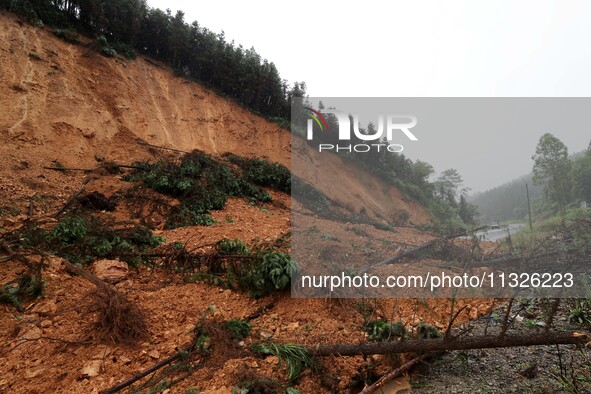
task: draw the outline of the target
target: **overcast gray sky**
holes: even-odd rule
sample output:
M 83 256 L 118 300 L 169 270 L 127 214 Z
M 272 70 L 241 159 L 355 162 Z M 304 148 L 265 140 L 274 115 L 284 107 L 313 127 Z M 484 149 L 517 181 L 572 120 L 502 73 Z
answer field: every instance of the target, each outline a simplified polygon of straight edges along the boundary
M 196 21 L 215 32 L 225 31 L 227 39 L 248 48 L 252 46 L 265 58 L 275 63 L 282 77 L 291 81 L 306 81 L 310 97 L 433 97 L 492 96 L 532 97 L 591 96 L 591 46 L 587 44 L 591 33 L 591 2 L 580 0 L 559 1 L 539 0 L 518 1 L 432 0 L 362 1 L 358 2 L 316 1 L 283 2 L 275 1 L 215 1 L 147 0 L 151 7 L 185 11 L 187 22 Z M 476 172 L 476 167 L 487 168 L 496 163 L 473 163 L 467 162 L 455 167 L 463 174 L 467 184 L 475 190 L 481 190 L 497 185 Z M 571 151 L 582 150 L 591 136 L 565 135 L 564 139 Z M 535 148 L 538 136 L 523 140 L 523 153 L 529 158 Z M 435 164 L 438 171 L 446 169 L 446 156 L 421 158 Z M 525 160 L 510 172 L 525 173 L 531 169 L 531 164 Z

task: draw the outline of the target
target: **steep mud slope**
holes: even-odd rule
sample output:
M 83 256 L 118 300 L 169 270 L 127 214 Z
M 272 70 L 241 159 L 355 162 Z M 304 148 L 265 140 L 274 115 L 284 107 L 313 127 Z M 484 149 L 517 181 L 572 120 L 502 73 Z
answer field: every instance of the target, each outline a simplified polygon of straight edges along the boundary
M 135 143 L 138 138 L 148 143 L 184 150 L 199 149 L 212 154 L 231 152 L 238 155 L 263 157 L 289 166 L 291 149 L 289 132 L 199 85 L 173 75 L 166 67 L 141 57 L 133 61 L 106 58 L 84 45 L 70 44 L 55 37 L 49 28 L 39 29 L 20 24 L 12 15 L 5 13 L 0 16 L 0 176 L 0 197 L 11 200 L 16 196 L 29 196 L 75 190 L 79 177 L 66 178 L 42 168 L 56 161 L 67 167 L 95 167 L 97 157 L 127 164 L 135 160 L 156 159 L 153 153 Z M 392 206 L 408 212 L 416 224 L 429 220 L 427 214 L 415 203 L 402 201 L 395 188 L 386 188 L 385 192 L 368 194 L 367 190 L 385 190 L 378 178 L 364 176 L 351 164 L 335 156 L 331 167 L 349 175 L 344 183 L 322 190 L 327 196 L 358 211 L 366 204 L 369 215 L 382 220 L 392 218 Z M 334 174 L 322 173 L 321 184 L 329 185 Z M 305 156 L 315 154 L 304 145 L 296 154 Z
M 239 106 L 195 84 L 174 76 L 164 67 L 141 58 L 131 61 L 107 59 L 87 48 L 66 43 L 55 37 L 46 29 L 36 29 L 29 26 L 21 26 L 7 14 L 1 17 L 0 45 L 2 54 L 0 58 L 1 76 L 0 94 L 3 111 L 0 121 L 0 132 L 4 148 L 8 144 L 20 145 L 27 144 L 29 149 L 45 155 L 62 154 L 67 147 L 70 163 L 89 164 L 95 159 L 92 154 L 100 151 L 120 159 L 129 158 L 126 153 L 135 138 L 140 138 L 149 143 L 172 146 L 186 150 L 199 148 L 212 153 L 231 151 L 240 154 L 264 154 L 272 160 L 287 163 L 289 150 L 289 134 L 272 123 L 253 115 Z

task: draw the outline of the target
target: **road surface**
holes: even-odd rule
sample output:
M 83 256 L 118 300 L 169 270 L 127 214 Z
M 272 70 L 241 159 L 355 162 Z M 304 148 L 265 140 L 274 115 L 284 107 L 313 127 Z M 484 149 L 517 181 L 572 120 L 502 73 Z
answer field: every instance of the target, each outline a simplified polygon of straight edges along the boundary
M 491 229 L 484 231 L 477 232 L 476 236 L 480 237 L 480 239 L 495 242 L 506 238 L 509 234 L 514 235 L 521 231 L 525 226 L 524 224 L 511 224 L 502 226 L 498 229 Z

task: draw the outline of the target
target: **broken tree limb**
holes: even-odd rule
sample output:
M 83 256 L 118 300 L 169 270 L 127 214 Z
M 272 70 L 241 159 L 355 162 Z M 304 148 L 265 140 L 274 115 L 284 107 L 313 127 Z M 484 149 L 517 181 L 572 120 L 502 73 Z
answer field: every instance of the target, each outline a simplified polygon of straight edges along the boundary
M 188 350 L 186 349 L 176 353 L 161 361 L 155 364 L 141 372 L 118 384 L 100 392 L 100 394 L 112 394 L 117 392 L 131 385 L 137 381 L 156 371 L 165 366 L 175 361 L 185 355 Z
M 389 382 L 406 372 L 415 365 L 420 362 L 431 356 L 431 352 L 426 354 L 423 354 L 414 358 L 380 378 L 380 379 L 371 385 L 364 388 L 359 394 L 370 394 L 374 392 L 382 387 Z
M 70 197 L 66 202 L 53 216 L 55 218 L 59 217 L 72 203 L 78 197 L 85 191 L 85 186 L 83 186 L 83 187 Z
M 61 172 L 73 171 L 86 172 L 91 172 L 95 169 L 74 168 L 58 167 L 48 167 L 46 166 L 42 168 L 44 169 L 51 170 Z
M 105 289 L 111 291 L 117 291 L 112 286 L 103 281 L 87 270 L 77 266 L 66 260 L 62 258 L 62 261 L 67 269 L 83 277 L 93 283 L 96 287 Z
M 371 267 L 374 268 L 385 265 L 393 264 L 401 260 L 406 257 L 413 255 L 434 245 L 438 243 L 447 241 L 469 234 L 466 232 L 462 232 L 446 236 L 442 238 L 437 238 L 426 242 L 413 248 L 409 249 L 389 258 L 375 264 L 372 264 Z M 479 231 L 487 227 L 482 227 L 474 230 L 473 232 Z
M 130 165 L 116 164 L 108 164 L 106 165 L 102 165 L 95 168 L 81 168 L 59 167 L 49 167 L 45 166 L 43 169 L 51 170 L 61 172 L 73 171 L 86 172 L 91 172 L 101 168 L 121 168 L 132 169 L 145 170 L 145 168 L 141 166 Z
M 465 338 L 443 339 L 435 339 L 411 340 L 400 342 L 371 342 L 359 344 L 340 344 L 309 346 L 308 350 L 312 356 L 323 357 L 337 354 L 343 356 L 385 354 L 417 352 L 430 352 L 475 349 L 512 347 L 549 345 L 584 344 L 589 341 L 588 335 L 574 332 L 552 332 L 539 334 L 521 335 L 487 336 L 477 336 Z

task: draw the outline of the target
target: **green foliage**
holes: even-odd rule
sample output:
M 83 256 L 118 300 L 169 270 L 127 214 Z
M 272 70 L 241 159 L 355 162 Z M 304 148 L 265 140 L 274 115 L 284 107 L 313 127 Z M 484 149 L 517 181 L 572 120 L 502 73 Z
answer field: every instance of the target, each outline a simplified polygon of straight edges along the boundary
M 59 29 L 57 28 L 53 30 L 53 34 L 61 39 L 71 43 L 78 44 L 80 43 L 80 35 L 76 32 L 70 29 Z
M 373 341 L 388 341 L 396 339 L 400 339 L 402 340 L 408 337 L 408 333 L 403 323 L 399 321 L 393 323 L 385 320 L 373 320 L 366 323 L 364 327 L 364 331 L 369 334 L 368 340 Z
M 262 355 L 273 355 L 278 357 L 280 365 L 284 362 L 287 362 L 288 372 L 288 378 L 293 381 L 297 380 L 306 369 L 311 367 L 314 361 L 303 345 L 289 344 L 283 344 L 279 345 L 272 343 L 268 343 L 266 344 L 257 344 L 252 346 L 251 350 L 255 353 Z
M 196 225 L 205 226 L 210 226 L 214 224 L 215 220 L 208 214 L 203 214 L 197 213 L 191 210 L 186 206 L 183 205 L 179 207 L 172 210 L 169 214 L 167 220 L 166 225 L 168 229 L 172 229 L 176 228 Z
M 328 209 L 328 200 L 322 193 L 313 186 L 305 182 L 301 179 L 293 175 L 292 180 L 292 198 L 296 199 L 305 205 L 309 209 L 317 213 L 325 211 Z
M 111 45 L 112 49 L 118 53 L 126 57 L 127 59 L 132 60 L 136 59 L 137 56 L 134 48 L 130 45 L 120 41 L 115 41 L 117 42 L 111 43 Z
M 216 246 L 219 253 L 225 255 L 246 255 L 250 254 L 249 248 L 245 245 L 241 239 L 237 239 L 231 240 L 225 238 L 217 242 Z
M 422 339 L 434 339 L 441 338 L 442 336 L 441 332 L 435 327 L 431 325 L 421 322 L 418 326 L 416 332 L 416 334 L 417 338 Z
M 229 161 L 240 166 L 243 172 L 243 175 L 248 181 L 260 186 L 272 188 L 289 193 L 291 190 L 291 173 L 289 169 L 278 163 L 272 163 L 262 159 L 249 159 L 231 154 L 227 155 Z
M 104 47 L 106 48 L 101 48 L 101 54 L 102 54 L 107 57 L 116 57 L 117 55 L 117 51 L 110 47 Z
M 152 234 L 150 230 L 142 226 L 137 226 L 130 228 L 117 228 L 115 223 L 109 223 L 92 216 L 83 217 L 75 214 L 64 218 L 49 232 L 39 229 L 33 229 L 23 234 L 21 240 L 24 246 L 43 249 L 67 259 L 74 263 L 85 263 L 90 262 L 97 258 L 112 258 L 117 257 L 133 265 L 137 265 L 141 261 L 134 257 L 134 253 L 140 252 L 159 246 L 165 239 Z
M 242 339 L 250 335 L 251 327 L 250 323 L 241 319 L 234 319 L 224 322 L 222 326 L 231 333 L 234 339 Z
M 533 184 L 533 174 L 530 174 L 491 189 L 485 192 L 475 195 L 471 202 L 478 207 L 480 215 L 481 223 L 485 224 L 495 221 L 499 222 L 509 220 L 523 220 L 527 214 L 527 203 L 526 184 L 528 184 L 530 197 L 532 201 L 544 195 L 542 186 Z
M 572 179 L 570 175 L 572 164 L 568 157 L 568 149 L 559 139 L 546 132 L 540 139 L 533 157 L 534 162 L 533 171 L 535 184 L 545 184 L 545 192 L 550 201 L 557 203 L 562 214 L 564 214 L 572 194 Z
M 270 252 L 263 255 L 261 259 L 244 268 L 237 274 L 239 287 L 243 290 L 249 290 L 254 297 L 260 297 L 275 292 L 283 290 L 289 286 L 294 266 L 290 256 L 288 254 L 277 252 Z
M 585 154 L 575 160 L 573 164 L 573 174 L 576 196 L 581 200 L 591 204 L 591 151 L 589 148 L 585 153 Z
M 587 300 L 575 300 L 575 305 L 570 308 L 569 318 L 569 322 L 573 323 L 587 326 L 591 326 L 591 300 Z
M 146 163 L 135 163 L 140 168 L 123 179 L 130 181 L 141 181 L 146 186 L 160 193 L 178 198 L 182 204 L 171 211 L 167 220 L 168 229 L 190 225 L 210 225 L 215 222 L 208 214 L 213 210 L 222 210 L 229 197 L 244 197 L 249 198 L 251 202 L 271 202 L 271 196 L 265 191 L 254 185 L 241 174 L 219 161 L 202 152 L 195 151 L 184 155 L 179 163 L 160 161 L 152 164 Z
M 22 306 L 23 301 L 31 299 L 35 299 L 42 296 L 44 292 L 46 282 L 41 279 L 41 271 L 39 267 L 39 270 L 32 274 L 22 274 L 15 280 L 0 286 L 0 303 L 10 304 L 20 311 L 24 310 Z
M 65 244 L 70 244 L 84 237 L 88 231 L 86 223 L 83 218 L 76 216 L 73 216 L 65 218 L 57 224 L 52 233 L 52 237 L 57 240 Z

